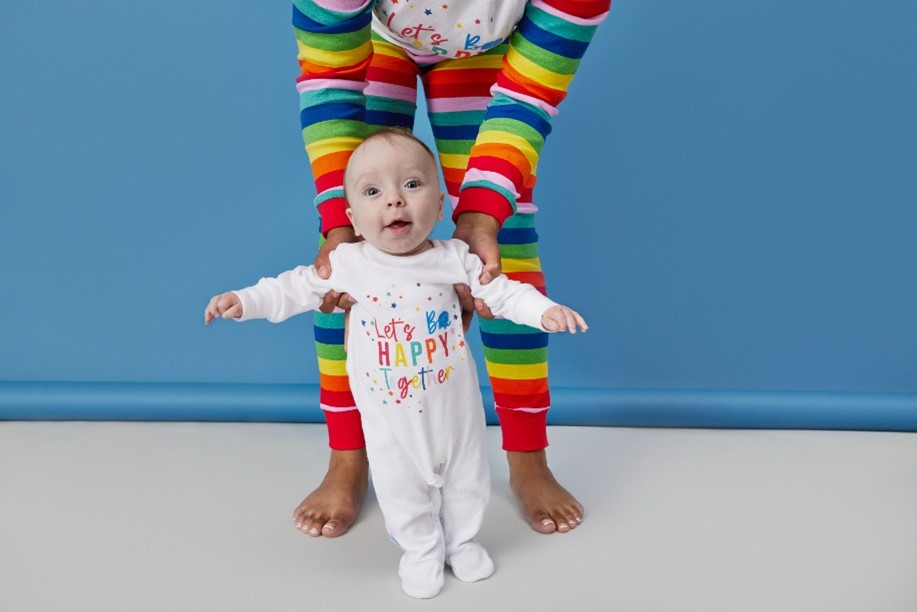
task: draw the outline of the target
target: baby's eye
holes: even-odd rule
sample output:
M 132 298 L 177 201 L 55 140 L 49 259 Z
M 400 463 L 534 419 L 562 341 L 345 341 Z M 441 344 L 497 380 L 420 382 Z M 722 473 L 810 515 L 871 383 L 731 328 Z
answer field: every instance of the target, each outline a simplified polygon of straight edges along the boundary
M 411 179 L 405 183 L 405 187 L 411 189 L 415 189 L 420 187 L 421 186 L 421 182 L 419 180 L 415 179 Z
M 379 193 L 379 189 L 374 187 L 368 187 L 363 192 L 365 196 L 374 196 L 378 194 Z

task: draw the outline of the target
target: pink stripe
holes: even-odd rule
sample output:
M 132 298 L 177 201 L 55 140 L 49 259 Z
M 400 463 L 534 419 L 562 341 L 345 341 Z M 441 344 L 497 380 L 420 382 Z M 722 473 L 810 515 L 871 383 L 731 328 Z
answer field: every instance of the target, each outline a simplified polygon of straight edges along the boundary
M 542 0 L 531 0 L 531 5 L 565 21 L 578 25 L 587 26 L 594 26 L 599 24 L 607 15 L 609 11 L 604 12 L 597 16 L 592 18 L 581 18 L 563 12 L 553 7 L 548 5 Z
M 516 208 L 518 213 L 529 214 L 534 214 L 538 212 L 538 207 L 530 202 L 518 202 Z
M 519 412 L 530 413 L 535 414 L 547 411 L 549 408 L 505 408 L 501 406 L 497 405 L 496 408 L 502 408 L 507 410 L 511 410 L 514 412 Z
M 370 0 L 313 0 L 313 3 L 318 6 L 327 10 L 338 12 L 354 12 L 360 10 L 369 4 Z
M 331 412 L 340 412 L 340 413 L 353 411 L 357 409 L 356 407 L 339 407 L 331 406 L 320 402 L 320 409 L 324 411 Z
M 516 191 L 515 186 L 510 179 L 501 174 L 491 171 L 482 170 L 475 168 L 468 169 L 464 177 L 463 183 L 471 181 L 479 181 L 481 180 L 493 183 L 501 187 L 514 194 L 515 199 L 521 195 Z
M 473 110 L 484 110 L 492 97 L 480 97 L 448 98 L 427 98 L 427 104 L 429 111 L 434 113 L 443 112 L 453 112 Z
M 552 118 L 556 116 L 559 112 L 557 108 L 540 99 L 522 94 L 517 92 L 494 85 L 490 90 L 492 94 L 501 93 L 511 98 L 539 108 L 548 114 Z
M 363 81 L 356 81 L 341 79 L 312 79 L 297 82 L 296 86 L 299 93 L 312 90 L 335 89 L 357 91 L 362 91 L 368 85 Z
M 411 87 L 379 82 L 370 82 L 365 92 L 367 96 L 372 96 L 399 100 L 416 103 L 416 89 Z

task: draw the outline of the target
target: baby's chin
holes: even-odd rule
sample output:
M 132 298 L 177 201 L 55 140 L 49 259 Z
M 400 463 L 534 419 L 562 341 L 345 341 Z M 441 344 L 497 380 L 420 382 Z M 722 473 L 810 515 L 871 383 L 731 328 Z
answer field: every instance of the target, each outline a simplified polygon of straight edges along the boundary
M 425 239 L 420 242 L 415 244 L 396 244 L 374 245 L 387 254 L 399 256 L 407 256 L 417 254 L 433 248 L 432 240 Z

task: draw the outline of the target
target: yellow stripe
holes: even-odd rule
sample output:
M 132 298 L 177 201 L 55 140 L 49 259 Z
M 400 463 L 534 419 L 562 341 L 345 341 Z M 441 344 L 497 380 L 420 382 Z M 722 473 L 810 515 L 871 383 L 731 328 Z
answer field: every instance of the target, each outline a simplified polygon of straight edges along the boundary
M 554 89 L 566 92 L 574 75 L 564 75 L 553 72 L 535 64 L 513 48 L 510 49 L 506 56 L 506 60 L 516 71 L 534 81 L 542 84 Z
M 404 50 L 399 46 L 386 41 L 375 40 L 372 44 L 373 46 L 373 52 L 376 54 L 403 59 L 407 59 L 407 56 Z
M 331 153 L 336 153 L 342 151 L 352 151 L 361 143 L 361 139 L 352 137 L 335 137 L 310 143 L 305 146 L 309 159 L 314 160 Z
M 440 154 L 440 159 L 441 165 L 445 168 L 463 170 L 467 168 L 469 157 L 469 155 L 456 154 Z
M 334 360 L 321 358 L 317 358 L 318 360 L 320 374 L 336 376 L 347 376 L 346 367 L 346 360 Z
M 537 258 L 521 259 L 502 258 L 501 263 L 501 268 L 504 273 L 517 272 L 538 272 L 542 271 L 540 263 L 540 259 L 536 257 Z
M 478 55 L 470 57 L 443 61 L 436 64 L 430 70 L 431 72 L 445 70 L 478 69 L 498 69 L 502 67 L 502 55 Z
M 547 363 L 528 364 L 521 365 L 501 364 L 492 362 L 485 359 L 488 373 L 492 377 L 511 380 L 530 380 L 547 378 L 548 374 L 548 367 Z
M 538 154 L 528 141 L 523 137 L 503 131 L 481 131 L 475 144 L 490 144 L 509 145 L 519 150 L 526 158 L 533 170 L 537 165 L 538 159 Z
M 353 49 L 345 52 L 337 51 L 328 51 L 307 46 L 297 39 L 298 59 L 330 68 L 338 68 L 351 66 L 356 64 L 370 56 L 372 52 L 372 44 L 368 41 Z

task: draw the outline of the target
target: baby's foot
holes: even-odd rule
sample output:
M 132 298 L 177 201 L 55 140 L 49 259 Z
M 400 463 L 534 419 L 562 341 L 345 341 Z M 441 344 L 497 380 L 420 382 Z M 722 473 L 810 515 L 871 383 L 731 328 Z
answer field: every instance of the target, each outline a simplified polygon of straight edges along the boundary
M 406 554 L 402 556 L 399 568 L 399 575 L 402 581 L 402 589 L 409 596 L 421 599 L 431 598 L 437 595 L 443 587 L 444 580 L 443 572 L 444 566 L 441 560 L 427 559 L 418 561 L 409 559 L 410 554 Z
M 457 578 L 465 582 L 475 582 L 490 577 L 494 571 L 494 564 L 486 551 L 479 543 L 472 541 L 464 544 L 446 559 L 446 563 L 451 567 L 454 574 Z
M 542 533 L 567 532 L 575 528 L 581 523 L 584 512 L 583 506 L 564 488 L 557 482 L 548 466 L 545 450 L 529 452 L 507 452 L 510 475 L 510 485 L 520 504 L 523 514 L 534 529 Z
M 343 451 L 332 450 L 327 473 L 319 487 L 303 500 L 295 510 L 293 516 L 296 527 L 309 536 L 316 537 L 320 536 L 333 537 L 342 535 L 353 525 L 368 485 L 368 466 L 365 449 Z

